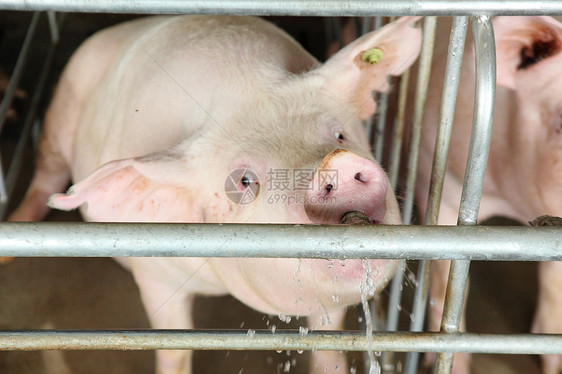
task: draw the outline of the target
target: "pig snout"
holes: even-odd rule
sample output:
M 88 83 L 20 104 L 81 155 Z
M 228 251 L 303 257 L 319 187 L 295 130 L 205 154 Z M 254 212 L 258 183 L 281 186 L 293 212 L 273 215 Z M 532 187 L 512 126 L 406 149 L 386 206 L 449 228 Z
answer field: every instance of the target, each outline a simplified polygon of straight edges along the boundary
M 321 161 L 307 190 L 305 206 L 305 211 L 311 221 L 315 223 L 321 223 L 338 224 L 346 213 L 354 211 L 362 213 L 367 216 L 372 224 L 383 223 L 387 209 L 386 199 L 388 190 L 388 181 L 381 167 L 375 162 L 362 157 L 349 151 L 339 149 L 330 153 Z

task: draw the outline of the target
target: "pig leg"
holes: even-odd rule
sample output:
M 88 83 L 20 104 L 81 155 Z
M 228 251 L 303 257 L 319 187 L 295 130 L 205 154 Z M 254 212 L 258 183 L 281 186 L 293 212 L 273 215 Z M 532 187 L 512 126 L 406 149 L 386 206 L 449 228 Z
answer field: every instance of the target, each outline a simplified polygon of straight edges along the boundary
M 161 279 L 157 273 L 148 274 L 145 272 L 137 272 L 133 265 L 133 274 L 138 285 L 143 303 L 153 329 L 193 329 L 192 313 L 191 312 L 194 298 L 194 294 L 180 290 L 174 289 L 171 283 Z M 192 351 L 186 350 L 160 350 L 156 352 L 156 374 L 192 374 Z
M 8 221 L 41 221 L 49 211 L 47 201 L 50 195 L 64 190 L 70 180 L 70 172 L 67 160 L 69 156 L 64 157 L 63 153 L 70 154 L 70 149 L 78 114 L 78 102 L 72 90 L 67 86 L 63 80 L 45 118 L 45 123 L 37 157 L 34 174 L 30 185 L 23 200 L 8 218 Z M 0 257 L 0 263 L 8 263 L 13 258 L 7 257 Z
M 50 209 L 46 205 L 49 195 L 63 191 L 66 187 L 70 180 L 70 173 L 69 164 L 71 157 L 72 143 L 82 101 L 73 82 L 64 75 L 58 86 L 52 102 L 46 114 L 42 137 L 40 141 L 39 150 L 36 160 L 35 171 L 30 185 L 23 200 L 14 212 L 8 217 L 8 221 L 41 221 Z
M 534 319 L 532 330 L 533 333 L 551 333 L 562 334 L 562 262 L 539 262 L 539 291 L 538 295 L 537 308 Z M 541 357 L 543 374 L 557 374 L 562 373 L 562 355 L 542 355 Z
M 316 351 L 311 353 L 310 368 L 310 374 L 348 373 L 347 361 L 344 353 L 337 351 Z M 310 315 L 307 319 L 307 323 L 310 330 L 322 331 L 323 330 L 343 330 L 344 326 L 345 312 L 346 312 L 344 308 L 343 309 L 327 312 L 321 312 Z

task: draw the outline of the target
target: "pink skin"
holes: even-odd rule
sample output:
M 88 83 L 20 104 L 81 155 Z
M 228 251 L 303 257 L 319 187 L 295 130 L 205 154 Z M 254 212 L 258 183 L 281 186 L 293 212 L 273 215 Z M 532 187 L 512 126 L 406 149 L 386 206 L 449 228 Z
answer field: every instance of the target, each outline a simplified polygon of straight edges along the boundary
M 362 37 L 321 66 L 293 40 L 270 23 L 251 17 L 186 16 L 145 18 L 101 31 L 83 44 L 65 70 L 48 113 L 35 176 L 24 200 L 10 220 L 40 220 L 45 215 L 47 196 L 51 207 L 68 210 L 78 208 L 87 221 L 276 223 L 337 223 L 348 209 L 364 211 L 375 223 L 400 224 L 398 205 L 380 166 L 373 161 L 361 119 L 373 112 L 372 90 L 385 90 L 387 75 L 398 75 L 414 61 L 420 49 L 420 30 L 412 27 L 416 18 L 404 18 L 379 31 Z M 117 260 L 133 273 L 152 325 L 156 328 L 192 328 L 191 307 L 194 294 L 215 295 L 230 293 L 248 305 L 265 313 L 307 316 L 310 328 L 341 329 L 346 306 L 360 302 L 360 284 L 364 271 L 361 261 L 331 267 L 327 260 L 287 259 L 129 258 Z M 310 170 L 313 175 L 319 167 L 337 170 L 341 178 L 337 205 L 325 209 L 302 197 L 315 191 L 277 190 L 268 185 L 272 171 Z M 158 351 L 156 368 L 159 373 L 191 373 L 191 352 Z M 345 357 L 337 352 L 323 352 L 312 356 L 311 373 L 346 373 Z M 373 282 L 382 288 L 395 269 L 394 261 L 370 261 Z M 236 174 L 235 189 L 258 193 L 249 204 L 237 204 L 225 195 L 225 180 Z M 374 47 L 384 50 L 383 59 L 374 66 L 361 60 L 364 51 Z M 70 177 L 76 184 L 65 194 L 60 194 Z M 251 170 L 251 174 L 238 174 L 237 169 Z
M 562 24 L 551 17 L 498 17 L 493 20 L 496 39 L 497 69 L 497 86 L 495 114 L 491 148 L 479 216 L 480 221 L 496 215 L 507 216 L 525 223 L 545 214 L 562 217 L 562 142 L 560 97 L 562 97 Z M 456 224 L 471 127 L 474 89 L 474 59 L 473 48 L 468 38 L 460 84 L 439 220 L 439 224 Z M 447 38 L 438 37 L 424 123 L 418 180 L 417 200 L 421 211 L 425 210 L 443 78 Z M 562 262 L 552 262 L 539 264 L 539 296 L 532 331 L 544 333 L 562 333 Z M 439 329 L 449 263 L 437 262 L 432 276 L 431 297 L 434 301 L 429 314 L 430 329 Z M 544 355 L 542 359 L 542 369 L 545 374 L 562 374 L 562 355 Z M 469 373 L 469 355 L 457 355 L 462 362 L 458 373 Z M 436 35 L 449 35 L 444 29 Z

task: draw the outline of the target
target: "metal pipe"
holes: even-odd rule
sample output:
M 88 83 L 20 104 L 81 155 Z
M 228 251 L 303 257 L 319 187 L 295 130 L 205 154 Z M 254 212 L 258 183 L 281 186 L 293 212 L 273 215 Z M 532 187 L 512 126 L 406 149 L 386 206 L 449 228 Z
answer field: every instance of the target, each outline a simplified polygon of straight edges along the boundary
M 373 350 L 404 352 L 414 350 L 421 352 L 430 352 L 434 351 L 511 354 L 562 354 L 562 335 L 546 334 L 489 334 L 453 333 L 444 335 L 436 333 L 385 332 L 373 333 L 372 342 L 367 341 L 364 332 L 314 331 L 303 334 L 293 330 L 278 330 L 274 333 L 269 330 L 100 330 L 5 330 L 0 332 L 0 350 L 11 351 L 53 350 L 145 350 L 168 349 L 213 350 L 324 350 L 365 351 L 370 343 Z
M 0 10 L 28 10 L 42 11 L 49 10 L 65 12 L 99 12 L 122 13 L 188 14 L 231 14 L 317 16 L 371 16 L 375 15 L 396 16 L 414 15 L 427 16 L 474 16 L 482 14 L 489 15 L 554 15 L 562 13 L 562 3 L 555 1 L 511 0 L 405 0 L 350 1 L 346 0 L 239 0 L 228 1 L 222 0 L 145 0 L 141 1 L 121 0 L 92 1 L 88 0 L 1 0 Z
M 398 94 L 397 113 L 393 129 L 389 171 L 388 175 L 391 186 L 396 191 L 397 187 L 403 139 L 406 107 L 410 74 L 410 69 L 407 69 L 400 78 L 400 81 Z M 398 327 L 399 308 L 395 304 L 400 305 L 402 294 L 402 287 L 406 266 L 406 262 L 402 260 L 391 282 L 387 312 L 387 318 L 386 331 L 396 331 Z M 394 371 L 393 356 L 391 352 L 385 352 L 382 356 L 382 367 L 383 373 Z M 403 219 L 407 219 L 407 223 L 411 221 L 411 217 L 402 216 Z
M 415 183 L 417 177 L 418 159 L 423 118 L 425 104 L 431 69 L 435 36 L 436 17 L 426 17 L 424 21 L 422 48 L 420 53 L 418 78 L 416 85 L 416 93 L 412 123 L 412 133 L 410 139 L 410 145 L 404 205 L 402 211 L 402 222 L 406 224 L 410 223 L 412 215 L 414 195 Z
M 476 78 L 475 89 L 474 117 L 468 157 L 459 211 L 458 224 L 465 226 L 476 226 L 491 139 L 494 109 L 496 78 L 496 67 L 495 44 L 493 28 L 490 16 L 471 17 L 471 22 L 474 44 L 476 67 L 475 74 Z M 449 333 L 453 333 L 458 331 L 463 307 L 470 264 L 470 260 L 459 260 L 451 263 L 447 287 L 441 331 Z M 453 360 L 453 353 L 439 353 L 436 360 L 435 373 L 440 374 L 447 374 L 451 372 Z
M 53 11 L 48 11 L 47 14 L 49 25 L 51 35 L 51 39 L 53 43 L 58 43 L 58 42 L 60 38 L 60 32 L 59 27 L 57 23 L 57 17 L 55 12 Z
M 439 123 L 436 137 L 427 208 L 425 214 L 425 224 L 430 225 L 434 225 L 438 224 L 438 217 L 444 179 L 454 116 L 461 68 L 463 59 L 468 19 L 467 17 L 455 17 L 453 21 L 446 66 L 440 112 Z
M 1 222 L 0 227 L 0 256 L 45 257 L 223 257 L 312 258 L 335 259 L 360 258 L 403 259 L 454 259 L 516 261 L 562 261 L 562 227 L 551 226 L 533 227 L 487 227 L 421 226 L 351 225 L 332 226 L 314 225 L 196 224 L 142 223 L 119 223 L 47 222 L 37 223 L 15 222 Z
M 452 25 L 448 51 L 438 129 L 436 139 L 430 185 L 430 189 L 424 223 L 429 226 L 438 224 L 438 218 L 447 158 L 455 109 L 459 81 L 464 51 L 468 19 L 467 17 L 455 17 Z M 422 331 L 424 322 L 429 290 L 429 283 L 431 264 L 426 260 L 422 260 L 418 271 L 417 286 L 415 293 L 413 310 L 414 318 L 410 326 L 410 331 Z M 405 370 L 405 374 L 414 374 L 417 369 L 419 358 L 419 352 L 410 352 L 407 357 Z
M 392 145 L 391 150 L 389 172 L 389 180 L 392 187 L 396 190 L 397 188 L 398 178 L 400 167 L 400 163 L 403 140 L 406 108 L 410 75 L 410 69 L 407 69 L 400 78 L 400 81 L 398 94 L 397 113 L 393 130 Z
M 388 92 L 381 92 L 377 94 L 378 98 L 377 103 L 378 103 L 377 108 L 376 120 L 374 144 L 374 156 L 376 160 L 380 163 L 382 162 L 383 152 L 383 143 L 385 136 L 386 115 L 387 111 L 388 103 Z

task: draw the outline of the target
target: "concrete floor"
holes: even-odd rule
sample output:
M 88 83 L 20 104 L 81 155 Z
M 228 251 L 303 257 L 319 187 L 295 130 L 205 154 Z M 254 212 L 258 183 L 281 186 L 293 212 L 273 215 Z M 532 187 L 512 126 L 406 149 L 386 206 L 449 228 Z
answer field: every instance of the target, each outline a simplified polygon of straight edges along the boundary
M 0 329 L 26 329 L 49 328 L 76 329 L 120 328 L 149 328 L 134 282 L 130 274 L 111 259 L 59 258 L 20 258 L 0 268 Z M 468 330 L 472 332 L 507 333 L 526 333 L 530 327 L 536 294 L 536 263 L 494 263 L 474 262 L 471 267 L 471 289 L 468 301 Z M 152 352 L 113 352 L 109 351 L 69 352 L 0 352 L 0 373 L 43 373 L 48 374 L 85 373 L 153 373 L 154 361 Z M 307 354 L 266 352 L 195 352 L 195 374 L 214 373 L 283 373 L 285 362 L 297 360 L 291 367 L 290 372 L 296 374 L 308 372 Z M 267 329 L 272 322 L 280 328 L 284 324 L 275 316 L 265 316 L 246 307 L 231 297 L 197 298 L 196 307 L 196 328 L 224 328 Z M 55 71 L 60 70 L 73 49 L 88 35 L 100 27 L 122 20 L 128 16 L 75 15 L 67 18 L 66 38 L 55 63 Z M 532 374 L 540 372 L 538 358 L 533 356 L 474 355 L 474 374 L 504 373 L 519 373 Z M 15 42 L 21 35 L 13 31 L 16 26 L 26 22 L 28 14 L 0 14 L 4 32 L 1 49 L 16 52 Z M 13 144 L 10 133 L 17 133 L 17 129 L 7 124 L 2 147 L 4 161 L 8 160 Z M 27 168 L 21 176 L 12 205 L 21 197 L 29 180 L 31 170 Z M 55 212 L 48 217 L 49 221 L 79 220 L 78 214 Z M 290 25 L 293 34 L 310 44 L 299 20 L 296 25 Z M 361 357 L 355 353 L 350 360 L 358 373 L 362 373 Z M 3 54 L 0 62 L 9 72 L 14 60 L 7 56 L 13 54 Z M 357 311 L 351 310 L 348 321 L 350 328 L 357 328 Z M 40 60 L 31 60 L 29 69 L 34 72 L 40 65 Z M 26 165 L 32 165 L 33 156 L 30 148 L 25 161 Z M 296 328 L 305 322 L 293 320 L 288 328 Z M 23 84 L 28 91 L 33 88 L 33 83 L 26 83 L 27 75 Z M 407 283 L 404 288 L 411 294 L 411 288 Z M 406 301 L 404 308 L 405 312 L 411 308 Z M 56 72 L 50 81 L 56 81 Z M 46 38 L 45 28 L 41 38 Z M 408 321 L 404 311 L 403 320 Z

